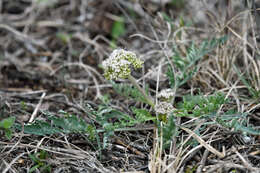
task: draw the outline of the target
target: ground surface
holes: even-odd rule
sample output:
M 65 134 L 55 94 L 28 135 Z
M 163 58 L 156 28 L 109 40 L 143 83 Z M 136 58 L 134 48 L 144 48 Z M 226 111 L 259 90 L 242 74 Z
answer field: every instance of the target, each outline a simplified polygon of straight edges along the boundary
M 258 0 L 253 4 L 244 4 L 244 1 L 180 1 L 155 0 L 147 1 L 129 0 L 125 1 L 115 0 L 82 0 L 74 1 L 22 0 L 18 1 L 1 0 L 0 8 L 0 121 L 12 116 L 16 117 L 15 123 L 21 125 L 20 129 L 14 127 L 11 140 L 6 138 L 2 129 L 0 133 L 0 172 L 28 172 L 34 168 L 34 172 L 128 172 L 232 172 L 260 172 L 260 140 L 258 131 L 260 123 L 259 101 L 260 91 L 260 59 L 259 4 Z M 209 53 L 205 53 L 200 59 L 186 69 L 196 66 L 198 70 L 186 83 L 176 89 L 174 106 L 181 102 L 184 95 L 191 94 L 211 95 L 218 91 L 223 93 L 229 101 L 221 106 L 217 113 L 223 114 L 232 109 L 239 115 L 245 113 L 246 117 L 236 120 L 253 128 L 253 132 L 248 130 L 211 122 L 216 122 L 216 118 L 204 120 L 192 117 L 180 117 L 176 119 L 181 127 L 188 127 L 198 135 L 183 129 L 172 139 L 171 149 L 162 150 L 158 145 L 158 132 L 151 121 L 135 125 L 129 129 L 118 129 L 109 137 L 106 148 L 101 149 L 105 134 L 102 132 L 97 134 L 101 141 L 90 140 L 89 134 L 79 133 L 60 133 L 41 135 L 24 133 L 22 126 L 39 120 L 47 121 L 48 113 L 56 117 L 65 117 L 72 114 L 90 124 L 95 124 L 95 128 L 102 130 L 104 126 L 98 124 L 89 111 L 90 106 L 95 110 L 104 103 L 105 96 L 109 95 L 109 107 L 116 109 L 133 116 L 129 108 L 133 106 L 151 109 L 145 104 L 128 99 L 115 93 L 111 84 L 103 76 L 103 71 L 100 65 L 109 55 L 115 46 L 134 51 L 145 62 L 143 69 L 132 74 L 141 84 L 145 83 L 150 86 L 151 96 L 155 96 L 157 91 L 170 87 L 169 80 L 165 74 L 168 68 L 167 59 L 176 53 L 174 48 L 178 48 L 181 56 L 186 58 L 192 41 L 198 48 L 205 39 L 210 40 L 224 36 L 228 39 Z M 118 83 L 129 82 L 120 79 Z

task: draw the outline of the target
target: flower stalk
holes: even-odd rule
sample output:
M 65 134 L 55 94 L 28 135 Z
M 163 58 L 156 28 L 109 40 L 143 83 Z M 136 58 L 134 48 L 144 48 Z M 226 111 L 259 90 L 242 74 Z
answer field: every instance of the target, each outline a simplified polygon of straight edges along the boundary
M 128 78 L 133 85 L 140 91 L 146 100 L 148 104 L 154 108 L 155 105 L 151 98 L 145 93 L 145 92 L 139 85 L 136 81 L 134 77 L 130 75 L 129 74 Z

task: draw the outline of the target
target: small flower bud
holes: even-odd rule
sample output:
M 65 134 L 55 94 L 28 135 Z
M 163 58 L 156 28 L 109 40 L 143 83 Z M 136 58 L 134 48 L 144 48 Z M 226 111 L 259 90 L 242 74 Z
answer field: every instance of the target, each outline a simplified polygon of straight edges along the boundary
M 170 101 L 173 97 L 174 96 L 174 92 L 172 92 L 172 89 L 165 89 L 161 91 L 157 96 L 157 98 L 161 99 L 163 101 Z

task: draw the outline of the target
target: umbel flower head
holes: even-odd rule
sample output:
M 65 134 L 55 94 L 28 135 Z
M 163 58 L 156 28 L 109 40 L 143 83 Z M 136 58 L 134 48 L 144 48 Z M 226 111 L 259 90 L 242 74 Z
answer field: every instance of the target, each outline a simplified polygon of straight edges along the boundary
M 160 102 L 159 103 L 155 105 L 155 109 L 156 113 L 166 115 L 170 113 L 174 110 L 174 108 L 170 103 L 166 102 L 162 102 L 164 101 Z
M 109 58 L 102 62 L 104 63 L 102 63 L 104 70 L 104 74 L 105 78 L 109 80 L 121 78 L 124 79 L 129 77 L 131 73 L 131 68 L 133 67 L 134 69 L 141 68 L 143 63 L 139 58 L 137 58 L 136 54 L 130 51 L 128 51 L 121 49 L 117 49 L 112 52 L 112 53 L 109 57 Z

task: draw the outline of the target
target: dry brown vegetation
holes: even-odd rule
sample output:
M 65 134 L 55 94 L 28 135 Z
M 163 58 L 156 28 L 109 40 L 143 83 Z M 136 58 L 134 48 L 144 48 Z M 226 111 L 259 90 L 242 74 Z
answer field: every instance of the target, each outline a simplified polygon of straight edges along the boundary
M 103 173 L 116 172 L 188 173 L 215 172 L 249 172 L 256 173 L 260 171 L 260 110 L 260 1 L 224 0 L 215 1 L 203 0 L 149 0 L 29 0 L 0 0 L 0 121 L 12 116 L 16 117 L 15 123 L 22 125 L 21 131 L 14 127 L 11 140 L 5 137 L 3 129 L 0 130 L 0 172 L 7 173 L 29 172 L 36 164 L 41 165 L 33 172 L 48 172 L 48 166 L 54 173 L 73 172 L 99 172 Z M 182 101 L 184 95 L 200 95 L 207 96 L 221 91 L 229 102 L 221 105 L 216 114 L 220 116 L 231 110 L 247 117 L 239 118 L 237 122 L 244 122 L 255 130 L 253 134 L 215 123 L 217 118 L 203 119 L 196 117 L 175 117 L 180 131 L 173 137 L 169 148 L 165 149 L 161 141 L 160 130 L 150 121 L 133 126 L 119 129 L 108 140 L 106 148 L 101 149 L 98 145 L 103 142 L 103 132 L 98 134 L 100 141 L 89 140 L 89 134 L 79 133 L 58 133 L 50 135 L 36 135 L 24 133 L 23 126 L 32 123 L 36 120 L 46 120 L 47 116 L 44 112 L 48 112 L 58 117 L 62 117 L 72 113 L 89 124 L 93 123 L 98 130 L 105 130 L 96 121 L 86 107 L 90 106 L 95 110 L 104 103 L 105 96 L 109 95 L 109 106 L 132 116 L 130 107 L 144 108 L 155 114 L 146 104 L 131 100 L 117 94 L 110 83 L 103 77 L 103 71 L 100 65 L 114 49 L 113 44 L 136 53 L 145 63 L 143 69 L 133 73 L 140 85 L 149 85 L 149 91 L 154 98 L 160 90 L 170 87 L 169 80 L 166 74 L 170 58 L 177 52 L 172 48 L 177 47 L 182 58 L 186 57 L 192 42 L 198 47 L 205 40 L 224 37 L 227 39 L 192 65 L 197 67 L 196 73 L 183 85 L 175 89 L 175 106 Z M 114 31 L 116 22 L 123 31 L 122 35 L 119 30 Z M 174 64 L 170 64 L 177 74 L 181 73 Z M 41 157 L 38 164 L 32 157 Z M 128 80 L 119 80 L 118 83 L 128 83 Z M 59 110 L 66 112 L 64 116 Z

